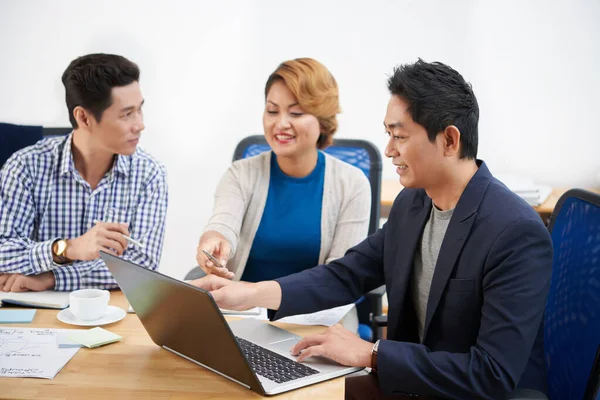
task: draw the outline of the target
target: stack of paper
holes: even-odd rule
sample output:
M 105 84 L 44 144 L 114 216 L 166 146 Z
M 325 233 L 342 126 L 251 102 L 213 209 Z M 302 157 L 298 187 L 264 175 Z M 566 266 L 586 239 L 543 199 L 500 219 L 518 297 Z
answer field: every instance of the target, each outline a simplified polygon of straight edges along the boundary
M 337 324 L 354 306 L 354 304 L 350 304 L 330 309 L 324 310 L 309 314 L 296 315 L 287 317 L 277 320 L 277 322 L 282 322 L 301 325 L 314 325 L 331 326 Z M 228 316 L 233 316 L 243 318 L 250 318 L 267 321 L 268 317 L 267 310 L 261 307 L 240 312 L 236 311 L 223 312 Z
M 530 179 L 508 174 L 495 175 L 495 177 L 505 184 L 509 189 L 522 198 L 529 204 L 533 206 L 538 206 L 545 202 L 552 192 L 552 187 L 548 185 L 538 184 L 534 183 L 534 181 Z
M 313 313 L 286 317 L 277 321 L 280 322 L 290 323 L 304 325 L 315 325 L 332 326 L 338 323 L 354 306 L 354 304 L 349 304 L 347 305 L 338 307 Z

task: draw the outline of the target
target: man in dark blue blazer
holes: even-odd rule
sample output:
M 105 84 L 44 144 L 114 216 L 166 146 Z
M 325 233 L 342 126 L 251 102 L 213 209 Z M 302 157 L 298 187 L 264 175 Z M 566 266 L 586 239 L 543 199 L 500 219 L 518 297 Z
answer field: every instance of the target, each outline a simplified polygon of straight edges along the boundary
M 385 153 L 392 159 L 404 188 L 395 201 L 386 225 L 334 262 L 273 281 L 246 285 L 210 275 L 194 283 L 210 291 L 222 308 L 239 309 L 262 305 L 276 311 L 274 318 L 317 311 L 353 302 L 365 293 L 385 283 L 389 300 L 388 337 L 374 344 L 362 340 L 339 326 L 332 327 L 326 333 L 304 338 L 292 350 L 300 362 L 310 356 L 322 355 L 351 366 L 371 367 L 374 374 L 347 379 L 346 398 L 371 398 L 402 394 L 461 399 L 503 399 L 515 394 L 517 387 L 545 392 L 545 377 L 542 336 L 542 319 L 550 281 L 553 251 L 550 235 L 533 209 L 492 176 L 485 163 L 476 159 L 478 136 L 478 105 L 471 87 L 458 72 L 441 63 L 419 62 L 396 69 L 387 84 L 391 93 L 384 124 L 390 138 Z M 372 387 L 360 389 L 351 379 Z

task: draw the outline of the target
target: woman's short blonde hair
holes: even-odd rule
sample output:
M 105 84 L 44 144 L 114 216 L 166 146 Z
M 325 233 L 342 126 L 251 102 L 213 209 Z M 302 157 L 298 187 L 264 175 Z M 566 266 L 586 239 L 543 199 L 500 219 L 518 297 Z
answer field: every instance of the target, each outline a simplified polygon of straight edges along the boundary
M 281 63 L 275 71 L 269 76 L 265 88 L 265 98 L 275 81 L 283 81 L 296 98 L 303 110 L 313 115 L 318 119 L 321 133 L 317 142 L 317 147 L 322 150 L 333 143 L 332 137 L 338 128 L 337 115 L 340 111 L 338 87 L 334 78 L 324 65 L 312 58 L 299 58 Z

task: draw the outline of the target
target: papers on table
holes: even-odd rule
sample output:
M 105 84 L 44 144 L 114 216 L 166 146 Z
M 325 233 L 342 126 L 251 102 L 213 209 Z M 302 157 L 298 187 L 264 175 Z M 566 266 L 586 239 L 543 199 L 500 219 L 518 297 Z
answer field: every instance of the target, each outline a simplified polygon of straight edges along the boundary
M 354 304 L 349 304 L 347 305 L 338 307 L 309 314 L 297 315 L 283 318 L 277 321 L 302 325 L 315 325 L 332 326 L 339 322 L 354 306 Z
M 522 198 L 529 204 L 533 206 L 538 206 L 545 202 L 552 192 L 552 187 L 548 185 L 538 184 L 534 183 L 533 180 L 517 176 L 505 174 L 494 175 L 499 180 L 505 184 L 509 189 Z
M 80 348 L 59 348 L 57 344 L 57 336 L 62 332 L 69 331 L 60 329 L 8 328 L 2 327 L 0 331 L 0 377 L 31 377 L 53 379 L 56 375 L 77 352 Z
M 281 322 L 302 325 L 316 325 L 331 326 L 337 323 L 347 314 L 349 310 L 353 308 L 354 304 L 350 304 L 348 305 L 342 306 L 309 314 L 290 316 L 277 320 L 277 322 Z M 242 314 L 237 314 L 234 310 L 225 315 L 246 318 L 253 318 L 261 320 L 268 320 L 267 311 L 265 308 L 256 308 L 261 311 L 257 316 L 254 311 L 252 313 L 242 312 Z

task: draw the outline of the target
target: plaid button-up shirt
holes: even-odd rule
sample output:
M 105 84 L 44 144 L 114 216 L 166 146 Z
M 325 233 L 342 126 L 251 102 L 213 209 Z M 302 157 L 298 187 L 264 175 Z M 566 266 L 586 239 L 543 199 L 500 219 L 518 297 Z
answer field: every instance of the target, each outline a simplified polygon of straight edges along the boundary
M 75 169 L 71 150 L 72 134 L 65 137 L 46 139 L 15 153 L 6 163 L 0 172 L 0 273 L 18 273 L 29 275 L 52 271 L 56 279 L 55 291 L 70 291 L 82 288 L 116 288 L 117 284 L 102 260 L 78 261 L 63 265 L 54 263 L 51 248 L 53 242 L 60 238 L 71 239 L 81 236 L 93 226 L 95 221 L 128 223 L 131 237 L 144 243 L 143 249 L 130 243 L 122 257 L 150 269 L 158 269 L 164 238 L 168 193 L 165 168 L 140 148 L 131 156 L 117 156 L 113 167 L 93 190 Z

